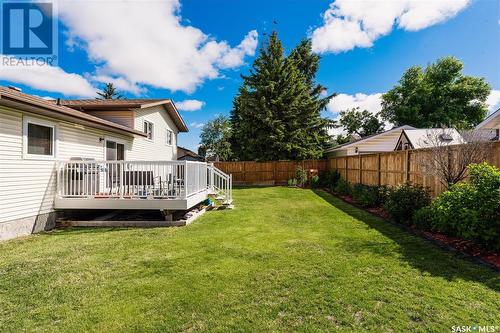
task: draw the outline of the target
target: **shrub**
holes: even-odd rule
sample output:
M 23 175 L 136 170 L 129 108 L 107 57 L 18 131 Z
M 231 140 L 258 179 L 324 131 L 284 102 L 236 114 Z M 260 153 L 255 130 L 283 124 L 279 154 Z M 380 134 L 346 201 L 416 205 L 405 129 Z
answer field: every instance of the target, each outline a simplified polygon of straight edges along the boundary
M 288 181 L 288 186 L 293 187 L 291 186 L 296 186 L 297 184 L 297 180 L 294 178 L 290 179 Z
M 359 204 L 364 207 L 378 207 L 383 206 L 388 196 L 389 192 L 389 188 L 385 186 L 369 185 L 355 184 L 352 189 L 352 195 L 354 200 Z
M 296 177 L 295 177 L 298 186 L 304 186 L 307 182 L 307 172 L 300 166 L 299 165 L 296 169 Z
M 341 195 L 350 195 L 352 192 L 351 186 L 348 182 L 341 178 L 340 178 L 334 188 L 334 192 Z
M 452 186 L 449 190 L 444 192 L 435 199 L 431 206 L 434 217 L 432 221 L 432 226 L 435 230 L 465 239 L 475 241 L 496 250 L 500 249 L 500 170 L 485 163 L 481 164 L 474 164 L 469 166 L 470 179 L 470 183 L 459 183 Z
M 319 187 L 319 176 L 317 175 L 315 175 L 311 177 L 311 186 L 312 188 L 316 188 Z
M 417 210 L 430 204 L 430 196 L 427 190 L 423 187 L 419 185 L 412 185 L 407 183 L 397 187 L 394 191 L 391 191 L 385 204 L 385 207 L 393 220 L 399 223 L 411 224 L 413 215 Z
M 413 215 L 413 222 L 415 226 L 422 230 L 431 230 L 433 225 L 433 212 L 431 206 L 425 206 L 415 211 Z
M 337 184 L 340 178 L 340 173 L 336 170 L 332 170 L 334 171 L 329 171 L 323 172 L 320 176 L 320 186 L 333 190 Z

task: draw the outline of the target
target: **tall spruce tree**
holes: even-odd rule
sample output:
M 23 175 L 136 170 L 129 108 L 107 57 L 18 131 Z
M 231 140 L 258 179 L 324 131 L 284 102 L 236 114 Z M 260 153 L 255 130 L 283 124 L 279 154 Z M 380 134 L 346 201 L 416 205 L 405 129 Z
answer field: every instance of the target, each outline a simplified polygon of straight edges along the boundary
M 321 157 L 325 145 L 328 139 L 327 129 L 331 122 L 321 117 L 321 113 L 332 96 L 320 97 L 324 88 L 316 84 L 314 79 L 319 66 L 319 57 L 312 53 L 310 41 L 302 41 L 286 58 L 282 44 L 278 38 L 277 33 L 273 32 L 266 43 L 261 47 L 259 56 L 255 60 L 249 76 L 242 76 L 243 83 L 234 99 L 231 114 L 233 133 L 232 141 L 233 151 L 237 158 L 243 160 L 278 160 L 289 159 L 298 160 Z

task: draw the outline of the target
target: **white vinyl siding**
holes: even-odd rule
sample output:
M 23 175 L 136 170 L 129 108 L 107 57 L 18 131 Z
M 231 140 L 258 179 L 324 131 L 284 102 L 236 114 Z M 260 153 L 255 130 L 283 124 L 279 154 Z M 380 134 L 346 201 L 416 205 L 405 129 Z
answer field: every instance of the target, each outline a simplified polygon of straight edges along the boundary
M 105 111 L 85 111 L 85 113 L 107 120 L 132 128 L 134 127 L 134 117 L 132 111 L 111 111 L 107 110 Z
M 154 160 L 177 160 L 177 148 L 176 135 L 179 131 L 162 105 L 149 108 L 135 110 L 135 129 L 143 132 L 143 125 L 144 121 L 148 121 L 154 124 L 154 140 L 152 141 L 146 138 L 135 138 L 134 142 L 127 157 L 128 160 L 141 160 L 145 161 Z M 173 131 L 171 147 L 166 145 L 166 136 L 167 130 Z
M 59 140 L 55 149 L 56 153 L 56 159 L 65 160 L 75 157 L 93 158 L 97 160 L 104 160 L 104 141 L 100 142 L 100 138 L 114 135 L 105 131 L 101 131 L 71 123 L 61 122 L 2 108 L 0 112 L 0 223 L 52 212 L 55 192 L 56 179 L 55 172 L 55 160 L 27 159 L 23 158 L 23 117 L 28 116 L 32 119 L 43 119 L 54 122 L 57 127 Z M 127 140 L 127 147 L 131 146 L 132 138 L 123 137 L 122 140 Z

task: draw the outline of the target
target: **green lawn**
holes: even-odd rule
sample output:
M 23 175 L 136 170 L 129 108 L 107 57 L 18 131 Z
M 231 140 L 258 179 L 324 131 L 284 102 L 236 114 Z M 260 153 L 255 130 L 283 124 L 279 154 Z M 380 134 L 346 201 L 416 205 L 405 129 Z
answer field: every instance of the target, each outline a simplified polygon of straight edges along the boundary
M 487 268 L 457 257 L 322 192 L 276 187 L 240 189 L 234 191 L 236 209 L 210 212 L 188 227 L 148 229 L 76 229 L 52 232 L 0 243 L 0 332 L 29 331 L 100 332 L 143 331 L 165 332 L 176 331 L 295 331 L 370 330 L 378 332 L 425 331 L 450 332 L 452 325 L 500 325 L 500 275 Z

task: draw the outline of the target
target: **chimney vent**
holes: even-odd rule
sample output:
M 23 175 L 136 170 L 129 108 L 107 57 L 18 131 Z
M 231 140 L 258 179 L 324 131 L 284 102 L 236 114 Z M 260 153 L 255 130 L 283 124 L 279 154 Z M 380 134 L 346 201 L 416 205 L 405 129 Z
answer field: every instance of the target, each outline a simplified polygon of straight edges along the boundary
M 59 98 L 57 98 L 57 103 L 55 104 L 60 105 L 61 105 L 61 99 Z

